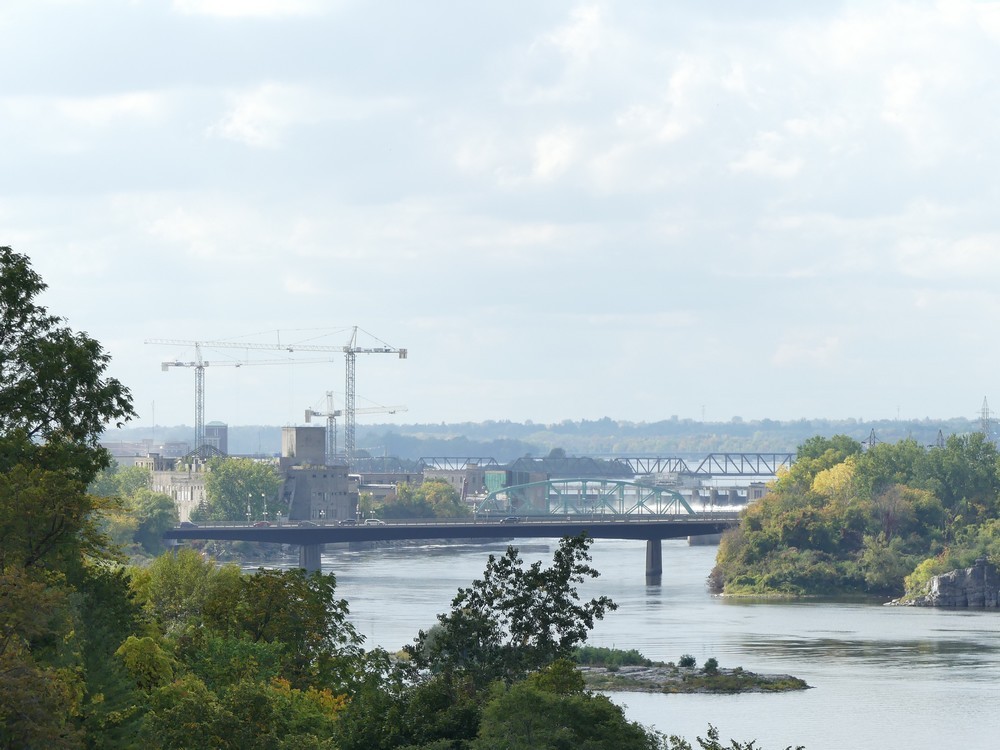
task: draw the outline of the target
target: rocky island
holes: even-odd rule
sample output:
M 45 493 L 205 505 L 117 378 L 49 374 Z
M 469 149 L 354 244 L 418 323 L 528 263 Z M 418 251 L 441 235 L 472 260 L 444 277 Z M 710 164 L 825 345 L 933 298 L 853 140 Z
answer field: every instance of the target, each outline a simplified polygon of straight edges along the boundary
M 806 689 L 810 687 L 805 681 L 790 675 L 772 675 L 750 672 L 741 667 L 720 668 L 716 659 L 710 657 L 700 669 L 691 655 L 683 655 L 677 664 L 650 661 L 634 651 L 621 651 L 613 649 L 595 649 L 586 647 L 578 652 L 579 669 L 583 676 L 587 687 L 594 690 L 636 692 L 689 693 L 708 693 L 729 694 L 755 692 L 781 692 Z

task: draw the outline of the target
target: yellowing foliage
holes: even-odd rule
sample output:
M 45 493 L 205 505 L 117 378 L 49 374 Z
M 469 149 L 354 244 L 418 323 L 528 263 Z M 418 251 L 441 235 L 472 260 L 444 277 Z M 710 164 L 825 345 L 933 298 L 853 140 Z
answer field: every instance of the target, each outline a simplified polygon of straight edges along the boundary
M 835 501 L 848 499 L 852 493 L 852 486 L 856 468 L 855 460 L 852 455 L 841 463 L 817 473 L 813 480 L 811 488 L 813 492 Z

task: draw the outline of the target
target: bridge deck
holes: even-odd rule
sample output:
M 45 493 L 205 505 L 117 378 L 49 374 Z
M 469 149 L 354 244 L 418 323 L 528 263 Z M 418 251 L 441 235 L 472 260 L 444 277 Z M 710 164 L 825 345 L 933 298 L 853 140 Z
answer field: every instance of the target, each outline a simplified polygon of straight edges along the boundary
M 527 518 L 515 523 L 502 523 L 494 521 L 418 521 L 394 522 L 376 526 L 306 526 L 286 525 L 265 527 L 243 526 L 202 526 L 170 529 L 163 534 L 164 539 L 205 539 L 311 545 L 341 542 L 363 542 L 388 540 L 518 538 L 560 538 L 585 532 L 593 538 L 655 540 L 718 533 L 738 523 L 737 512 L 718 512 L 661 516 L 639 516 L 619 517 L 607 520 L 588 518 Z

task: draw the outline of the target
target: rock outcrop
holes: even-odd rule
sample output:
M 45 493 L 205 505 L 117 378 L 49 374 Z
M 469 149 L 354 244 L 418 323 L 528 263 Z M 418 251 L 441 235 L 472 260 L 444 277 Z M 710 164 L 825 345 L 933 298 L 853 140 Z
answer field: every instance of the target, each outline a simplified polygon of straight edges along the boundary
M 955 607 L 974 608 L 1000 608 L 1000 573 L 995 566 L 985 558 L 979 558 L 972 567 L 960 570 L 955 570 L 932 578 L 926 594 L 905 603 L 915 606 Z

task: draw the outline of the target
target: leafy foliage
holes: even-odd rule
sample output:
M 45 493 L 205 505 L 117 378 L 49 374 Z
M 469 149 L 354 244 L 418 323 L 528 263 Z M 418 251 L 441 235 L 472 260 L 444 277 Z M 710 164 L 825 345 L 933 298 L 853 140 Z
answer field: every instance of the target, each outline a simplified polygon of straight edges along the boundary
M 863 453 L 846 438 L 813 438 L 803 446 L 800 459 L 773 483 L 771 493 L 745 511 L 740 527 L 724 536 L 710 582 L 728 593 L 789 596 L 847 593 L 902 595 L 905 586 L 923 585 L 932 571 L 941 572 L 954 562 L 974 559 L 977 554 L 997 554 L 995 519 L 1000 509 L 1000 465 L 996 448 L 980 434 L 951 437 L 944 447 L 924 448 L 909 440 L 893 445 L 879 444 Z
M 461 500 L 458 492 L 446 480 L 430 479 L 417 485 L 405 484 L 400 485 L 395 500 L 385 503 L 382 507 L 380 515 L 384 518 L 455 518 L 469 515 L 469 509 Z
M 591 665 L 612 668 L 618 668 L 622 666 L 649 666 L 653 663 L 636 649 L 623 650 L 614 648 L 587 646 L 575 648 L 573 655 L 575 662 L 582 665 Z
M 656 750 L 660 745 L 659 738 L 639 725 L 626 719 L 621 708 L 604 696 L 584 692 L 582 683 L 572 679 L 574 670 L 564 662 L 557 661 L 540 672 L 509 686 L 498 683 L 483 711 L 483 718 L 477 738 L 469 745 L 474 750 L 493 750 L 498 747 L 513 750 L 561 750 L 565 748 L 579 748 L 583 750 Z
M 205 511 L 192 515 L 193 519 L 233 521 L 246 521 L 248 512 L 254 520 L 263 518 L 266 506 L 267 513 L 271 516 L 276 513 L 287 513 L 287 504 L 277 498 L 282 481 L 273 465 L 258 462 L 248 458 L 217 458 L 210 459 L 205 485 L 208 507 Z
M 110 358 L 96 341 L 65 326 L 62 319 L 52 315 L 34 301 L 47 287 L 31 266 L 29 259 L 7 247 L 0 247 L 0 435 L 20 430 L 32 440 L 48 441 L 57 438 L 98 451 L 98 439 L 108 422 L 122 423 L 134 415 L 128 390 L 117 379 L 104 377 Z
M 595 621 L 618 607 L 605 595 L 581 604 L 574 585 L 599 574 L 588 563 L 591 540 L 581 535 L 562 539 L 554 555 L 552 567 L 543 569 L 540 560 L 525 568 L 516 548 L 510 546 L 501 558 L 490 555 L 483 578 L 460 590 L 453 601 L 451 612 L 438 616 L 439 626 L 420 634 L 408 651 L 418 664 L 437 672 L 466 672 L 479 686 L 497 679 L 511 682 L 555 659 L 570 657 L 576 645 L 585 641 Z

